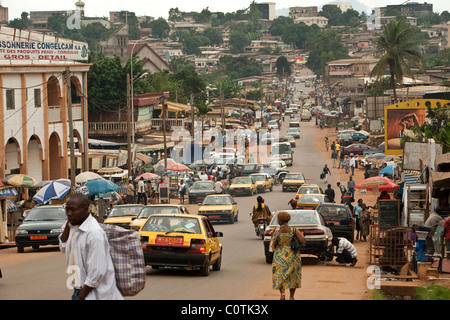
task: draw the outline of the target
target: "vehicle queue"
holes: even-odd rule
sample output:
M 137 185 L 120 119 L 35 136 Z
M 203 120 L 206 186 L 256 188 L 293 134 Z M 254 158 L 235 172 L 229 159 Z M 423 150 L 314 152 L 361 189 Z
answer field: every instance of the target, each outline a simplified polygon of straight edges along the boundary
M 226 222 L 233 224 L 238 221 L 239 209 L 234 197 L 241 196 L 253 196 L 260 193 L 273 191 L 275 185 L 282 184 L 282 191 L 296 191 L 297 208 L 288 211 L 292 217 L 292 226 L 304 232 L 307 242 L 301 250 L 305 253 L 314 254 L 322 259 L 330 243 L 332 236 L 332 227 L 340 222 L 334 218 L 339 214 L 330 209 L 318 211 L 318 208 L 329 201 L 319 186 L 306 184 L 307 180 L 302 172 L 289 172 L 286 167 L 293 164 L 293 153 L 290 148 L 295 147 L 295 140 L 300 138 L 300 121 L 309 120 L 305 111 L 300 119 L 290 118 L 288 137 L 281 138 L 279 143 L 268 141 L 277 152 L 277 156 L 272 158 L 269 164 L 242 164 L 236 175 L 221 193 L 217 193 L 212 180 L 200 180 L 193 183 L 188 192 L 189 203 L 199 203 L 198 215 L 191 214 L 184 204 L 125 204 L 115 205 L 102 223 L 115 225 L 128 229 L 138 231 L 141 237 L 145 263 L 153 268 L 172 267 L 191 269 L 199 269 L 202 275 L 208 275 L 211 267 L 216 271 L 220 270 L 223 250 L 219 239 L 223 234 L 214 230 L 213 223 Z M 23 252 L 25 246 L 31 246 L 36 249 L 39 245 L 54 244 L 64 222 L 53 231 L 55 237 L 49 238 L 33 233 L 39 232 L 38 227 L 33 231 L 31 217 L 35 217 L 34 211 L 39 211 L 39 207 L 31 210 L 18 229 L 16 241 L 18 252 Z M 267 263 L 272 261 L 268 246 L 272 232 L 277 226 L 277 212 L 274 212 L 270 224 L 264 227 L 263 240 Z M 222 158 L 228 151 L 223 149 L 217 156 Z M 228 152 L 236 155 L 236 150 Z M 353 227 L 352 222 L 347 225 Z

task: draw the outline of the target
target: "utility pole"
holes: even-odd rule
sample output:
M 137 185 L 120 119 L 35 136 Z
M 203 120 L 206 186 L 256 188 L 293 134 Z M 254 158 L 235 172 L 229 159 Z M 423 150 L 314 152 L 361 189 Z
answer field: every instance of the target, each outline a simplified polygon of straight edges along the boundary
M 74 144 L 73 127 L 72 104 L 71 90 L 70 69 L 67 67 L 65 71 L 66 84 L 67 90 L 67 105 L 68 111 L 69 133 L 69 137 L 70 159 L 70 173 L 71 187 L 74 191 L 75 185 L 76 162 L 74 151 Z
M 166 113 L 167 105 L 165 102 L 165 97 L 164 94 L 161 98 L 162 107 L 163 117 L 163 132 L 164 150 L 164 165 L 166 169 L 167 167 L 167 152 L 166 133 Z
M 221 86 L 219 89 L 220 101 L 221 110 L 222 122 L 222 136 L 224 136 L 225 132 L 225 120 L 224 107 L 223 94 Z
M 195 119 L 194 108 L 194 104 L 193 93 L 191 93 L 190 101 L 191 109 L 191 124 L 191 129 L 192 137 L 193 141 L 195 141 L 194 132 L 194 123 Z
M 132 162 L 131 143 L 131 118 L 130 111 L 131 107 L 130 100 L 130 76 L 127 72 L 126 78 L 127 94 L 127 141 L 128 169 L 128 175 L 132 177 Z

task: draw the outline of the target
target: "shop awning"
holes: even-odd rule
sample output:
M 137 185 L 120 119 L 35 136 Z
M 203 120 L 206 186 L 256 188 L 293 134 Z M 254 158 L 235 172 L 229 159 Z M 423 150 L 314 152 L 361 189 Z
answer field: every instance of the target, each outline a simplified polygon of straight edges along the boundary
M 0 199 L 5 199 L 5 198 L 18 195 L 17 190 L 13 187 L 0 187 Z
M 7 202 L 7 212 L 13 212 L 18 210 L 19 208 L 13 200 L 8 199 Z

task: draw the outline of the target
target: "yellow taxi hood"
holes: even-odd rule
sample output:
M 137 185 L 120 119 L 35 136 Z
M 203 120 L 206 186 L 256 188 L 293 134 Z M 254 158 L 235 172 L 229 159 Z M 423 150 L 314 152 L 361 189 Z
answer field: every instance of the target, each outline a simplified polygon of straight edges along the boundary
M 232 205 L 230 204 L 228 205 L 203 205 L 198 209 L 199 213 L 201 211 L 223 211 L 232 210 Z
M 283 183 L 303 183 L 306 181 L 303 179 L 286 179 L 286 177 L 283 181 Z
M 128 223 L 132 222 L 132 218 L 137 217 L 135 216 L 123 216 L 119 217 L 110 217 L 106 219 L 105 220 L 103 223 Z

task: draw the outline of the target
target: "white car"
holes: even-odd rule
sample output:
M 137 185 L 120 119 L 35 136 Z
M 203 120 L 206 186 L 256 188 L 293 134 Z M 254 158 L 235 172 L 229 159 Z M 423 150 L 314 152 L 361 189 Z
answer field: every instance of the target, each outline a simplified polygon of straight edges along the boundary
M 237 150 L 236 148 L 221 148 L 220 150 L 214 151 L 210 153 L 211 157 L 217 158 L 218 157 L 227 157 L 225 158 L 231 157 L 235 157 Z
M 303 254 L 312 254 L 321 257 L 330 244 L 333 236 L 331 231 L 323 217 L 315 210 L 282 210 L 287 212 L 290 214 L 291 218 L 288 225 L 295 228 L 303 232 L 306 239 L 307 240 L 305 244 L 299 251 Z M 269 225 L 266 230 L 264 237 L 264 248 L 267 263 L 272 263 L 274 253 L 269 251 L 269 245 L 272 233 L 279 225 L 277 214 L 281 211 L 277 211 L 274 215 Z
M 269 121 L 268 125 L 268 129 L 279 129 L 278 123 L 277 120 L 272 120 L 270 121 Z

